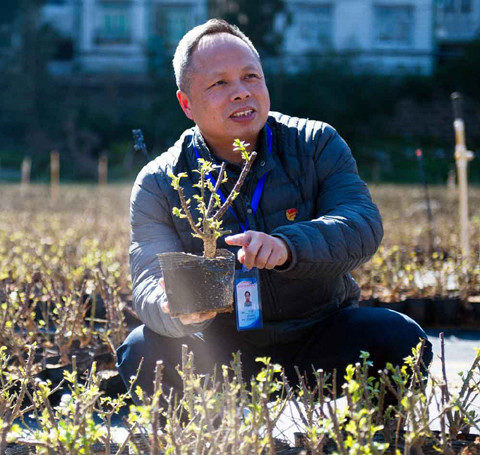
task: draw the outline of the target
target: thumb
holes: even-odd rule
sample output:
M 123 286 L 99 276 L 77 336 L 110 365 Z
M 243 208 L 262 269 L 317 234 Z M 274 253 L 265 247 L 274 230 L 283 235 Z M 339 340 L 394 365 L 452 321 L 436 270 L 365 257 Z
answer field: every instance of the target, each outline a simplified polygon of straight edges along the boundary
M 169 313 L 169 307 L 168 302 L 166 299 L 165 301 L 161 303 L 161 308 L 164 313 Z M 162 289 L 164 293 L 165 291 L 165 284 L 164 277 L 161 277 L 159 280 L 158 284 Z
M 249 232 L 247 230 L 247 232 L 229 236 L 225 238 L 225 240 L 226 244 L 230 245 L 241 246 L 248 246 L 251 240 L 251 236 Z

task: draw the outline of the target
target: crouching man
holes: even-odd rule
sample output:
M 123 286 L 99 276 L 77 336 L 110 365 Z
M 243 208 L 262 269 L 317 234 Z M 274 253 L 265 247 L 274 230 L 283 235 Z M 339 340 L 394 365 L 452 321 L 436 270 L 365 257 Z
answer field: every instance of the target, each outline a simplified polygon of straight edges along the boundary
M 381 218 L 365 184 L 360 178 L 350 149 L 334 128 L 324 122 L 293 117 L 270 110 L 270 101 L 259 55 L 252 43 L 239 29 L 215 18 L 189 31 L 178 44 L 173 61 L 180 107 L 195 126 L 185 131 L 171 148 L 144 167 L 136 180 L 131 197 L 131 239 L 130 256 L 135 308 L 144 324 L 130 333 L 118 351 L 118 368 L 126 384 L 135 375 L 141 359 L 145 359 L 136 383 L 147 393 L 152 393 L 156 360 L 163 360 L 164 385 L 181 390 L 182 382 L 174 367 L 181 363 L 181 345 L 185 344 L 194 352 L 196 372 L 211 372 L 216 364 L 229 364 L 233 352 L 240 351 L 246 379 L 260 368 L 254 358 L 268 357 L 285 368 L 287 376 L 294 384 L 296 379 L 295 366 L 310 376 L 315 369 L 344 371 L 347 365 L 358 361 L 361 351 L 368 351 L 374 364 L 373 371 L 384 367 L 387 362 L 400 365 L 420 339 L 426 339 L 423 361 L 428 366 L 432 357 L 431 345 L 424 331 L 411 318 L 387 309 L 357 307 L 360 291 L 350 272 L 371 258 L 382 240 L 383 232 Z M 219 247 L 231 249 L 238 258 L 238 269 L 245 267 L 257 272 L 263 327 L 252 330 L 240 330 L 234 313 L 205 313 L 171 318 L 161 279 L 162 275 L 156 254 L 177 250 L 201 255 L 202 241 L 192 237 L 188 221 L 172 216 L 172 208 L 181 206 L 168 174 L 186 172 L 192 184 L 199 157 L 217 163 L 226 162 L 228 180 L 220 188 L 227 195 L 241 170 L 242 156 L 231 146 L 236 137 L 249 144 L 249 150 L 259 153 L 240 194 L 224 217 L 223 228 L 234 234 L 219 240 Z

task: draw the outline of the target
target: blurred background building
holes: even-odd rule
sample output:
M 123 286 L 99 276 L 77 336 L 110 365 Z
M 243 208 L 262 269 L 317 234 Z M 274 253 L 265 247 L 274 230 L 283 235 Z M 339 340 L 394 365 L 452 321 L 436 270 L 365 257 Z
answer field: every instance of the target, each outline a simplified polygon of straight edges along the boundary
M 281 65 L 291 71 L 303 70 L 315 65 L 315 58 L 332 52 L 347 54 L 352 57 L 358 70 L 385 73 L 410 73 L 431 74 L 437 58 L 444 58 L 478 36 L 480 29 L 480 0 L 286 0 L 281 12 L 273 12 L 275 27 L 284 34 L 280 55 Z M 206 0 L 49 0 L 42 8 L 43 20 L 54 27 L 64 39 L 62 52 L 49 64 L 53 73 L 83 72 L 88 73 L 113 72 L 146 73 L 150 64 L 159 65 L 163 59 L 170 59 L 176 44 L 186 31 L 207 19 L 218 6 L 212 5 Z M 278 65 L 278 59 L 272 65 Z
M 153 154 L 162 153 L 189 124 L 177 104 L 171 60 L 176 45 L 187 30 L 211 17 L 221 17 L 237 25 L 250 37 L 261 54 L 274 109 L 295 115 L 323 120 L 335 126 L 352 147 L 365 177 L 375 180 L 411 181 L 416 163 L 413 151 L 418 147 L 424 147 L 426 160 L 435 181 L 444 182 L 453 161 L 453 137 L 450 92 L 457 90 L 464 92 L 467 142 L 472 149 L 480 139 L 480 83 L 480 0 L 53 0 L 52 0 L 1 0 L 0 5 L 0 138 L 0 178 L 17 178 L 23 156 L 32 156 L 32 178 L 47 178 L 50 150 L 60 150 L 63 177 L 72 180 L 94 178 L 97 159 L 108 150 L 112 178 L 132 178 L 141 163 L 131 152 L 131 128 L 142 128 Z M 480 159 L 471 165 L 472 178 L 480 180 Z
M 193 0 L 114 0 L 50 0 L 43 8 L 42 13 L 45 21 L 55 27 L 64 38 L 71 41 L 72 52 L 70 58 L 63 61 L 52 62 L 51 67 L 52 71 L 58 73 L 80 72 L 89 73 L 112 72 L 147 73 L 149 59 L 158 60 L 171 56 L 179 40 L 187 30 L 207 19 L 206 2 Z

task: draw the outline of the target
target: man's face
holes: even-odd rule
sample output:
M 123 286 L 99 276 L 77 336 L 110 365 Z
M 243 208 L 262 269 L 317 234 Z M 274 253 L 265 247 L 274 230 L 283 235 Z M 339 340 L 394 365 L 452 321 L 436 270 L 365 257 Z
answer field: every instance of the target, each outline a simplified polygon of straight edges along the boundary
M 245 43 L 233 35 L 223 33 L 203 37 L 193 55 L 189 75 L 190 82 L 188 92 L 177 91 L 177 96 L 186 116 L 196 123 L 213 152 L 226 152 L 232 149 L 232 141 L 237 138 L 250 143 L 254 148 L 260 131 L 266 122 L 270 105 L 269 93 L 265 83 L 264 76 L 260 62 Z

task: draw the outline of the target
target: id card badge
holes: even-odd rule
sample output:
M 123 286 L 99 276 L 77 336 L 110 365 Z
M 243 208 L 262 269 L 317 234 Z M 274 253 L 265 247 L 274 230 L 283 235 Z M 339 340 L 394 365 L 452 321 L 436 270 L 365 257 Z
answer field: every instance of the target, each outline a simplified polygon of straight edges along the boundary
M 248 269 L 244 267 L 235 271 L 235 303 L 237 327 L 238 331 L 255 329 L 263 327 L 259 272 L 257 268 Z

